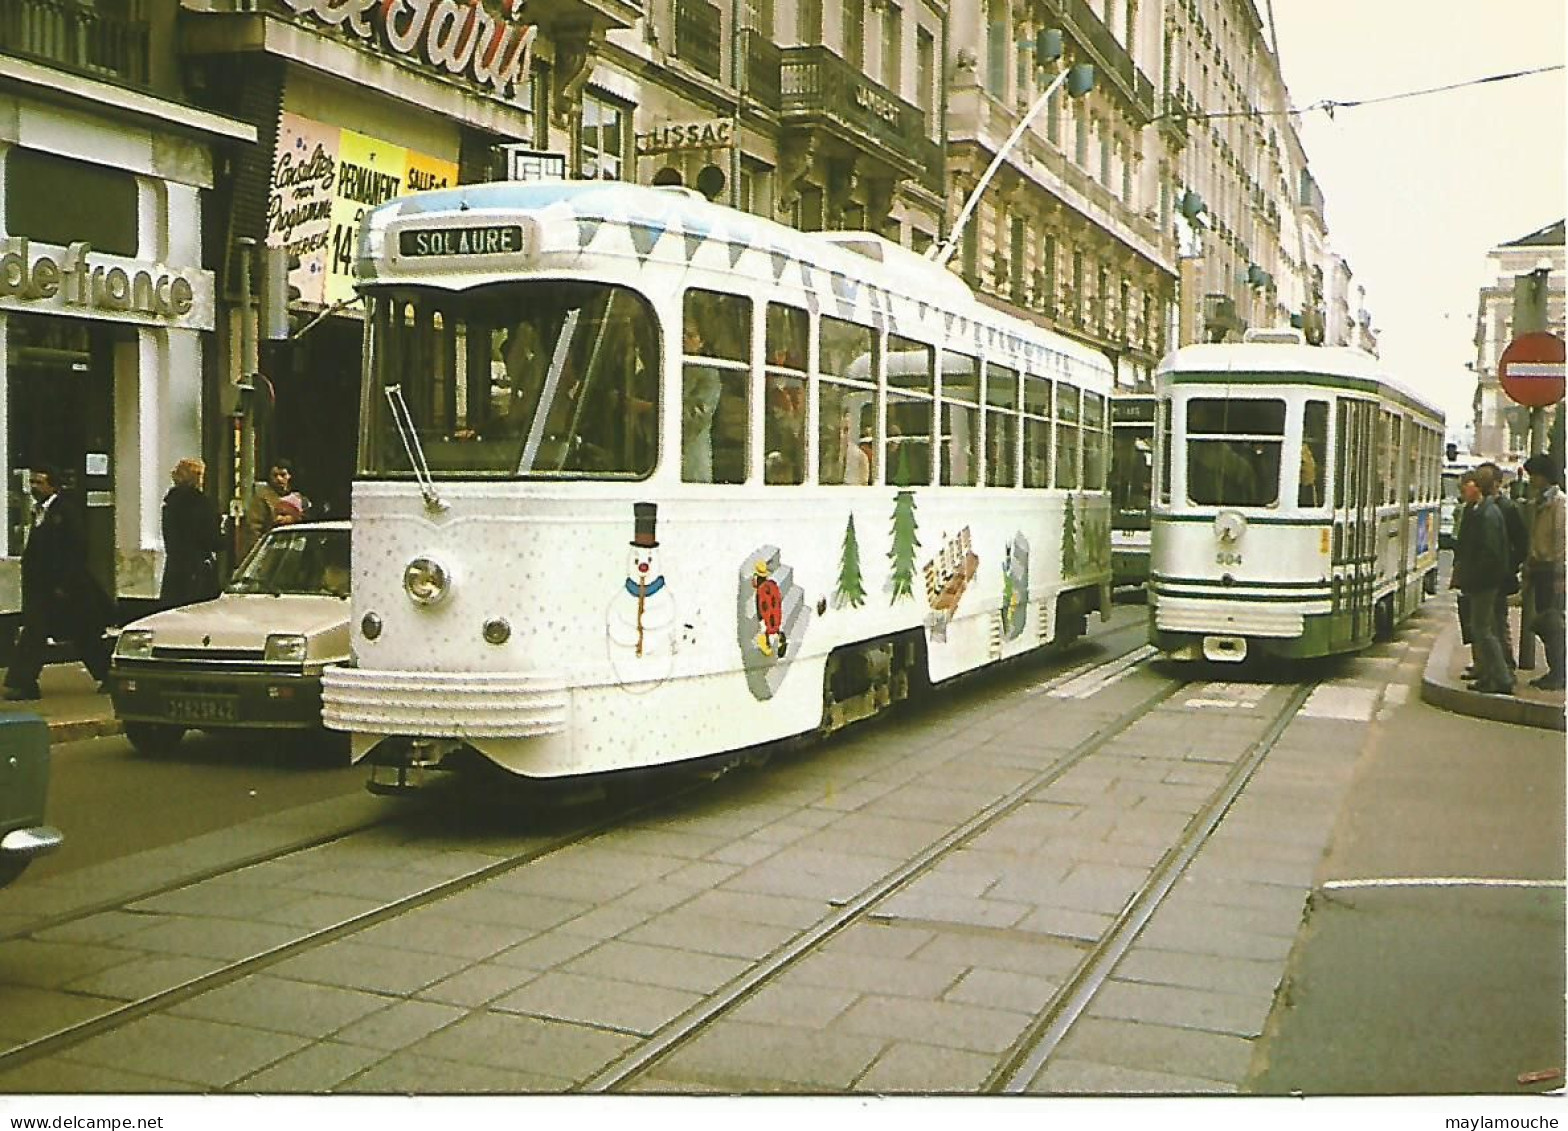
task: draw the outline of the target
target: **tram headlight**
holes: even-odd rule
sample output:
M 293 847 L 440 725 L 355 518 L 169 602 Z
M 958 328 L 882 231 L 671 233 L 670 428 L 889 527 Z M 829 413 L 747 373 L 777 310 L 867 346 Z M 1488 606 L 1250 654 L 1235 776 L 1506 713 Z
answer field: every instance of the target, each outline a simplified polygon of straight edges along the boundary
M 268 662 L 303 662 L 306 656 L 307 644 L 305 636 L 298 634 L 270 634 L 266 639 L 264 651 L 264 660 Z
M 410 599 L 419 605 L 432 606 L 444 598 L 450 586 L 450 576 L 441 564 L 430 558 L 420 557 L 411 561 L 405 569 L 403 580 L 404 588 Z
M 121 631 L 115 650 L 118 656 L 129 659 L 147 659 L 153 656 L 154 633 L 150 630 L 133 630 Z

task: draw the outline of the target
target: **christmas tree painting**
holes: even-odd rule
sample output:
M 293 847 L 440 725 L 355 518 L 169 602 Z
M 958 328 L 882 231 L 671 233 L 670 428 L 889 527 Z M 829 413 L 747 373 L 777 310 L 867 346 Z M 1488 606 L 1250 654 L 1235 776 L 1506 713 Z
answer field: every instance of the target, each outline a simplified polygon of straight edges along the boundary
M 866 596 L 861 575 L 860 554 L 853 515 L 848 518 L 842 545 L 839 575 L 833 603 L 835 608 L 859 607 L 863 604 Z
M 912 599 L 912 582 L 916 572 L 916 551 L 920 545 L 917 535 L 914 492 L 900 491 L 896 494 L 892 520 L 892 546 L 888 553 L 893 565 L 889 583 L 891 591 L 890 605 L 901 598 Z
M 1064 514 L 1061 557 L 1063 577 L 1072 577 L 1078 572 L 1077 551 L 1077 522 L 1073 496 L 1068 495 Z

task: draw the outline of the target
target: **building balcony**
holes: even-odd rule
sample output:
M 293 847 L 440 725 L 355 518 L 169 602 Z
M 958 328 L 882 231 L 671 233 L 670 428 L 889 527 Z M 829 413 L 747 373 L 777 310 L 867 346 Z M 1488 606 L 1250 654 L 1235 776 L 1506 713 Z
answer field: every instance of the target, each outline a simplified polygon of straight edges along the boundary
M 939 191 L 943 180 L 942 147 L 929 137 L 925 113 L 850 66 L 824 46 L 789 47 L 782 50 L 780 109 L 785 125 L 822 130 L 836 134 L 862 152 L 892 167 L 900 176 L 915 178 L 929 188 Z
M 1153 84 L 1135 64 L 1123 46 L 1084 0 L 1040 0 L 1048 24 L 1062 27 L 1089 56 L 1112 90 L 1118 94 L 1132 112 L 1135 126 L 1149 124 L 1155 117 L 1155 98 Z
M 148 21 L 144 18 L 123 18 L 100 13 L 73 0 L 5 0 L 0 5 L 0 52 L 82 75 L 140 89 L 149 88 L 150 58 Z
M 676 0 L 675 11 L 676 34 L 674 56 L 704 75 L 717 81 L 721 75 L 721 10 L 707 0 Z
M 777 111 L 781 104 L 781 79 L 782 51 L 766 34 L 754 29 L 748 29 L 742 32 L 745 73 L 745 92 L 755 102 L 766 108 Z

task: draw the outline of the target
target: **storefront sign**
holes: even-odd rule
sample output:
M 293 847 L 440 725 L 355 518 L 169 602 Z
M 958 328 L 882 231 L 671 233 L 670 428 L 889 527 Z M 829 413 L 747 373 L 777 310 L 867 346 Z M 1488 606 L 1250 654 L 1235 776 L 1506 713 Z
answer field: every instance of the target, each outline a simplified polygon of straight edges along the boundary
M 185 273 L 157 264 L 146 265 L 113 257 L 104 262 L 91 262 L 91 247 L 85 242 L 73 242 L 60 253 L 49 250 L 33 251 L 26 236 L 6 239 L 0 259 L 0 298 L 5 304 L 27 303 L 62 312 L 103 312 L 132 318 L 173 322 L 187 322 L 197 304 L 196 285 Z
M 300 261 L 290 274 L 289 284 L 299 289 L 302 302 L 328 306 L 352 298 L 354 247 L 359 221 L 368 208 L 412 191 L 449 187 L 458 183 L 457 163 L 413 151 L 386 141 L 285 112 L 281 116 L 268 217 L 267 245 L 284 247 Z
M 395 54 L 412 56 L 509 99 L 526 99 L 532 49 L 539 27 L 518 21 L 525 0 L 503 0 L 501 17 L 493 16 L 480 0 L 280 0 L 284 7 L 335 29 L 344 27 L 361 40 L 378 42 Z
M 635 134 L 636 152 L 640 156 L 683 150 L 726 148 L 733 144 L 734 124 L 731 118 L 717 118 L 709 120 L 685 123 L 669 123 Z

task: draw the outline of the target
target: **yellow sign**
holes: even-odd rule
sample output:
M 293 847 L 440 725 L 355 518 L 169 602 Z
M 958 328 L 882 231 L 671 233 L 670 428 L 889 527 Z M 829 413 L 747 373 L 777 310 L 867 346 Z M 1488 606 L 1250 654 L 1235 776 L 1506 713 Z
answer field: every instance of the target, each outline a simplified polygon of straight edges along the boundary
M 299 289 L 301 301 L 323 307 L 353 298 L 353 265 L 359 221 L 367 209 L 409 192 L 448 187 L 458 183 L 458 164 L 375 138 L 285 112 L 281 117 L 269 205 L 267 245 L 284 247 L 300 261 L 290 274 L 290 285 Z

